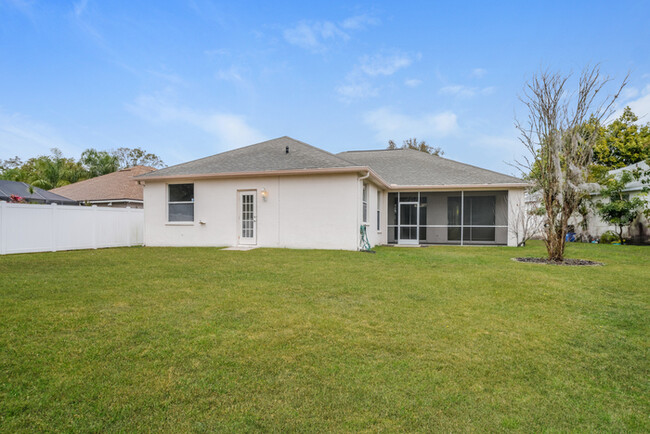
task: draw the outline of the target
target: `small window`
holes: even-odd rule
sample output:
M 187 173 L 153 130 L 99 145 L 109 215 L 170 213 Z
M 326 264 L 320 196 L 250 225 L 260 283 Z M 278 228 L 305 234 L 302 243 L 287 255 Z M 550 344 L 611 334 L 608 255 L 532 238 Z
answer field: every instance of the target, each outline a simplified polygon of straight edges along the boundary
M 381 191 L 377 191 L 377 231 L 381 231 Z
M 194 184 L 173 184 L 168 186 L 169 187 L 168 206 L 168 222 L 194 222 Z
M 363 212 L 362 214 L 363 218 L 363 222 L 366 223 L 368 222 L 368 185 L 364 183 L 363 186 L 362 200 L 363 208 Z

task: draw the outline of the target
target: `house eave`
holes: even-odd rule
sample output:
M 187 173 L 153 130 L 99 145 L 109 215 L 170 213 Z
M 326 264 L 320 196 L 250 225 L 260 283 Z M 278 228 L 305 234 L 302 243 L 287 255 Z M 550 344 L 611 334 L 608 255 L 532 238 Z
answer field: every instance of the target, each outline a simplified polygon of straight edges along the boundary
M 431 191 L 446 191 L 469 190 L 501 190 L 517 188 L 523 189 L 529 187 L 529 184 L 523 183 L 501 183 L 497 184 L 460 184 L 438 185 L 402 185 L 390 184 L 389 189 L 393 191 L 422 191 L 426 190 Z
M 370 173 L 373 180 L 385 188 L 389 188 L 389 185 L 367 166 L 348 166 L 350 167 L 327 168 L 294 169 L 286 170 L 255 171 L 243 172 L 230 172 L 218 173 L 196 174 L 170 175 L 155 176 L 151 175 L 136 178 L 139 183 L 145 183 L 149 181 L 197 180 L 208 179 L 250 178 L 255 177 L 297 176 L 306 175 L 322 175 L 352 173 Z

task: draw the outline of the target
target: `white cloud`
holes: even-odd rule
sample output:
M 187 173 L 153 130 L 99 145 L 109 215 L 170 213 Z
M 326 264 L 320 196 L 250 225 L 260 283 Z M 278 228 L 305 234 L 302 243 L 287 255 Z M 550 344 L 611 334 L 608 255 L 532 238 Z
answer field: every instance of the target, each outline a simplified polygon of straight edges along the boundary
M 356 30 L 365 29 L 367 26 L 380 24 L 380 20 L 378 18 L 370 16 L 366 14 L 360 15 L 348 18 L 342 21 L 340 25 L 343 29 Z
M 422 80 L 416 79 L 406 79 L 404 83 L 406 86 L 414 88 L 419 86 L 422 82 Z
M 239 83 L 243 83 L 244 81 L 243 74 L 241 70 L 235 66 L 231 66 L 229 69 L 223 70 L 219 70 L 215 75 L 217 79 L 234 82 Z
M 411 137 L 436 138 L 450 135 L 458 131 L 457 115 L 450 111 L 425 114 L 417 116 L 411 116 L 396 112 L 388 108 L 380 108 L 364 114 L 364 121 L 376 134 L 376 138 L 381 141 Z
M 344 102 L 348 103 L 354 100 L 370 97 L 378 96 L 380 90 L 369 80 L 382 76 L 391 76 L 401 69 L 405 68 L 411 65 L 415 59 L 420 59 L 420 54 L 414 55 L 398 52 L 394 52 L 389 54 L 383 53 L 379 53 L 371 56 L 367 55 L 360 58 L 359 62 L 347 76 L 345 84 L 337 86 L 336 91 Z M 411 80 L 409 85 L 417 86 L 416 80 Z
M 362 56 L 359 68 L 361 71 L 369 76 L 374 76 L 383 75 L 387 76 L 393 74 L 400 69 L 410 66 L 413 60 L 412 57 L 404 53 L 395 53 L 390 55 L 380 54 L 372 56 Z
M 442 94 L 456 96 L 465 98 L 469 98 L 473 97 L 477 95 L 489 95 L 495 92 L 495 87 L 485 87 L 483 88 L 471 87 L 463 85 L 449 85 L 441 88 L 439 92 Z
M 339 23 L 328 21 L 315 21 L 303 20 L 299 22 L 294 26 L 285 29 L 283 32 L 284 39 L 289 43 L 296 46 L 316 52 L 324 51 L 327 47 L 327 43 L 339 40 L 345 41 L 349 40 L 350 36 L 349 32 L 362 30 L 371 25 L 376 25 L 380 23 L 378 19 L 366 14 L 347 18 Z
M 229 113 L 217 112 L 202 112 L 184 107 L 175 106 L 159 95 L 143 95 L 135 99 L 134 103 L 126 106 L 131 112 L 151 122 L 158 123 L 169 123 L 178 122 L 199 128 L 217 138 L 221 147 L 231 149 L 259 142 L 263 139 L 262 134 L 248 124 L 243 116 Z
M 187 85 L 184 79 L 178 75 L 173 73 L 153 70 L 147 70 L 148 73 L 156 77 L 160 78 L 169 83 L 176 85 Z
M 628 100 L 634 98 L 638 96 L 640 92 L 638 88 L 632 87 L 625 87 L 622 92 L 620 97 L 624 100 Z
M 474 70 L 473 68 L 471 75 L 476 78 L 481 78 L 487 74 L 487 70 L 482 68 L 475 68 Z
M 644 124 L 650 122 L 650 84 L 647 84 L 644 89 L 634 95 L 634 97 L 639 96 L 635 99 L 623 98 L 624 103 L 621 106 L 610 119 L 616 119 L 623 113 L 624 107 L 629 106 L 632 110 L 639 118 L 639 123 Z
M 337 87 L 336 91 L 344 102 L 350 102 L 354 100 L 370 97 L 374 97 L 378 95 L 378 89 L 372 86 L 369 82 L 365 81 L 360 81 L 346 84 Z
M 293 45 L 314 51 L 319 51 L 325 49 L 325 41 L 336 39 L 341 39 L 345 40 L 349 39 L 348 34 L 343 31 L 335 24 L 329 21 L 316 22 L 302 21 L 295 26 L 284 30 L 283 34 L 286 41 Z
M 79 152 L 77 147 L 67 142 L 55 129 L 48 125 L 33 120 L 19 113 L 14 113 L 10 114 L 0 111 L 0 154 L 7 157 L 13 156 L 19 153 L 21 157 L 41 155 L 49 154 L 51 148 L 58 148 L 62 150 L 65 155 Z

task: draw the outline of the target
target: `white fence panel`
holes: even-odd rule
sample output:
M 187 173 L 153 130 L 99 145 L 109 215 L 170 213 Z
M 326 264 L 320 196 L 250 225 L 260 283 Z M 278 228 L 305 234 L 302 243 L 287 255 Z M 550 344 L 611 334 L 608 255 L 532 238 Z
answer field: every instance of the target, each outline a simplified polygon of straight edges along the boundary
M 16 204 L 0 202 L 0 254 L 22 253 L 126 246 L 143 245 L 144 214 L 142 209 L 50 205 Z

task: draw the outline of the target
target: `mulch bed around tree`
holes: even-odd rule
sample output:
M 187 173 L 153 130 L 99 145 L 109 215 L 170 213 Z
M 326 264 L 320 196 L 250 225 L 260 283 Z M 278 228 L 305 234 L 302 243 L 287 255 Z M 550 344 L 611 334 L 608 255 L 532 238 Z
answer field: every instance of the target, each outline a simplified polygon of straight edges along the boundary
M 562 261 L 555 261 L 544 258 L 526 257 L 520 257 L 518 258 L 511 258 L 515 261 L 529 263 L 533 263 L 551 265 L 574 266 L 600 266 L 604 265 L 604 263 L 587 260 L 578 259 L 566 258 Z

